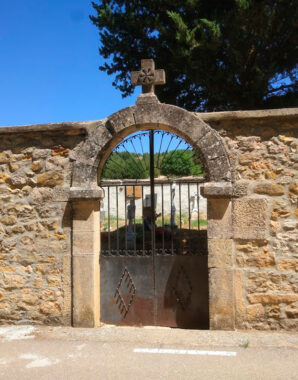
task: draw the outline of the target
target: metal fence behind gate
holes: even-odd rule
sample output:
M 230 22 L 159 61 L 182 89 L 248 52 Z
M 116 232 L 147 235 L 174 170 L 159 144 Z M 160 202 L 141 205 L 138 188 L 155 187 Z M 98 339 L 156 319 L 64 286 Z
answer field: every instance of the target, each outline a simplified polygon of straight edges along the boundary
M 173 180 L 155 179 L 154 197 L 155 201 L 155 255 L 207 255 L 206 230 L 207 225 L 206 208 L 206 201 L 200 198 L 200 185 L 204 182 L 203 178 L 186 179 L 181 178 Z M 101 185 L 105 192 L 105 197 L 101 205 L 101 254 L 107 256 L 152 256 L 152 212 L 149 180 L 142 180 L 134 181 L 126 180 L 118 181 L 102 181 Z

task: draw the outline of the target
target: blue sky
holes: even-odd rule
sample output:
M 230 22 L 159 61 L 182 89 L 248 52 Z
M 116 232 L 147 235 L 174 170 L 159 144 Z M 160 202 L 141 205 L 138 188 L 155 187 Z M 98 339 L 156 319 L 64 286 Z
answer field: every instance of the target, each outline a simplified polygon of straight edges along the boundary
M 94 13 L 90 0 L 0 0 L 0 126 L 19 125 L 65 121 L 76 121 L 102 119 L 121 108 L 134 104 L 140 89 L 136 89 L 133 96 L 123 99 L 120 92 L 112 86 L 113 78 L 98 70 L 98 66 L 103 62 L 98 53 L 99 40 L 97 30 L 89 20 L 89 14 Z

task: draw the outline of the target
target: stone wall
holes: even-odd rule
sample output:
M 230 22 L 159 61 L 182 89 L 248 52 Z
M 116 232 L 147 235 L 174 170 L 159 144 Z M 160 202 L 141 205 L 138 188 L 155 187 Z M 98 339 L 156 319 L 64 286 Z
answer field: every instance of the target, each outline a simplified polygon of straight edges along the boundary
M 204 114 L 205 121 L 218 131 L 224 140 L 233 167 L 234 185 L 234 195 L 232 216 L 233 222 L 234 252 L 235 321 L 235 328 L 274 329 L 298 329 L 298 164 L 298 137 L 297 120 L 290 122 L 284 114 L 276 118 L 268 112 L 264 118 L 264 112 L 244 112 L 241 119 L 241 112 L 212 114 Z
M 42 131 L 42 133 L 2 134 L 0 128 L 0 322 L 25 323 L 71 324 L 71 223 L 70 206 L 67 201 L 71 178 L 71 169 L 70 152 L 82 140 L 81 131 L 66 131 L 55 133 Z
M 214 295 L 219 315 L 229 308 L 230 323 L 226 325 L 218 323 L 218 328 L 291 329 L 298 329 L 298 242 L 297 229 L 298 215 L 298 172 L 297 133 L 298 109 L 273 111 L 229 112 L 197 115 L 221 135 L 228 154 L 233 172 L 232 208 L 226 199 L 225 213 L 217 232 L 227 234 L 225 238 L 212 239 L 212 227 L 217 220 L 210 220 L 210 251 L 217 254 L 209 257 L 210 277 L 210 286 L 215 288 Z M 80 294 L 81 281 L 76 282 L 76 274 L 81 272 L 71 266 L 72 246 L 78 245 L 72 234 L 80 236 L 72 225 L 72 218 L 76 219 L 76 210 L 68 199 L 71 185 L 77 187 L 79 183 L 72 184 L 73 167 L 87 136 L 104 127 L 102 120 L 94 122 L 0 128 L 0 323 L 26 323 L 71 324 L 72 312 L 72 284 Z M 207 204 L 214 206 L 214 219 L 219 218 L 222 205 L 216 200 Z M 222 288 L 230 288 L 230 299 L 219 299 Z M 100 148 L 101 142 L 99 138 L 92 146 L 82 148 L 92 151 Z M 80 210 L 77 224 L 85 218 Z M 83 227 L 76 227 L 81 234 L 86 233 Z M 90 260 L 90 269 L 99 262 Z M 82 162 L 80 166 L 88 168 L 89 162 Z M 87 261 L 84 251 L 78 250 L 78 257 L 82 254 Z M 95 229 L 90 236 L 97 236 Z M 229 273 L 225 278 L 221 273 Z M 93 280 L 95 289 L 98 284 Z M 90 224 L 95 224 L 92 218 Z

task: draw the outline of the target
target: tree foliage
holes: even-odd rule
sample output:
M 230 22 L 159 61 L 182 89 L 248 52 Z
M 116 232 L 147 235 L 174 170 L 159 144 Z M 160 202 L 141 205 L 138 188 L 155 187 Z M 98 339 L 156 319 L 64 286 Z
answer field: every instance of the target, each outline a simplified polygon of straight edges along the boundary
M 192 151 L 184 150 L 176 150 L 178 151 L 168 153 L 163 157 L 161 165 L 161 174 L 170 177 L 175 177 L 195 175 L 202 175 L 202 170 L 199 162 L 196 162 L 197 158 Z
M 190 110 L 201 111 L 248 109 L 293 106 L 297 98 L 297 1 L 291 0 L 105 0 L 92 3 L 97 14 L 90 19 L 98 27 L 100 43 L 99 53 L 106 60 L 100 69 L 111 75 L 116 75 L 113 85 L 121 91 L 124 97 L 134 92 L 130 82 L 130 71 L 139 69 L 141 58 L 154 58 L 157 67 L 166 69 L 167 85 L 155 88 L 160 101 L 178 105 Z
M 149 178 L 150 157 L 148 153 L 144 153 L 144 155 L 125 152 L 113 152 L 109 157 L 103 169 L 102 178 L 105 179 L 144 179 Z M 177 150 L 171 152 L 154 155 L 154 161 L 155 165 L 154 170 L 154 176 L 158 177 L 161 175 L 169 177 L 192 176 L 202 175 L 201 165 L 199 159 L 193 151 L 185 150 Z
M 134 153 L 122 152 L 113 152 L 109 157 L 103 169 L 102 178 L 105 179 L 124 179 L 122 178 L 131 179 L 144 179 L 149 177 L 149 159 L 149 154 L 139 155 Z M 147 157 L 143 157 L 146 155 Z

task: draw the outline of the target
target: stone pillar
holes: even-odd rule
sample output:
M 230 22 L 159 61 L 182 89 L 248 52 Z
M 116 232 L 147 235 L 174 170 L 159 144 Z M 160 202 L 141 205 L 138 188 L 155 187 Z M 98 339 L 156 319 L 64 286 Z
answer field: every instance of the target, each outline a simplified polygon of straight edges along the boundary
M 234 266 L 232 222 L 232 204 L 231 200 L 232 194 L 232 185 L 229 183 L 205 183 L 201 190 L 202 196 L 207 197 L 208 235 L 208 258 L 209 280 L 209 304 L 210 326 L 210 330 L 235 330 L 234 292 Z
M 71 188 L 70 195 L 73 207 L 72 253 L 73 300 L 73 326 L 78 327 L 94 327 L 99 325 L 100 297 L 99 263 L 100 241 L 100 201 L 103 197 L 103 190 L 99 188 L 89 189 Z

